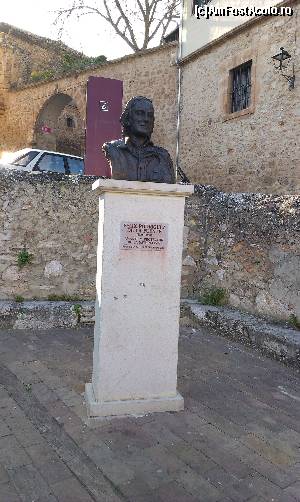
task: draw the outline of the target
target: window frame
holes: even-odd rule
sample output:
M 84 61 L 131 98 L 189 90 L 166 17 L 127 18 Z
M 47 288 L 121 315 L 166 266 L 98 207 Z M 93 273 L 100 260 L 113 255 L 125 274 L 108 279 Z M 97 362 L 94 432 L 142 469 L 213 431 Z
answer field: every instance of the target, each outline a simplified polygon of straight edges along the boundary
M 76 125 L 75 122 L 74 118 L 70 116 L 67 116 L 66 119 L 66 127 L 69 129 L 74 129 Z
M 220 64 L 218 70 L 218 74 L 220 78 L 218 83 L 219 89 L 219 108 L 222 120 L 222 121 L 226 121 L 240 118 L 254 113 L 257 102 L 258 85 L 256 80 L 257 62 L 257 52 L 251 48 L 243 50 L 236 54 L 223 60 Z M 252 60 L 251 71 L 251 99 L 250 106 L 240 111 L 232 112 L 231 109 L 232 75 L 232 70 Z
M 252 60 L 249 60 L 236 67 L 231 69 L 230 72 L 230 85 L 231 89 L 230 96 L 231 94 L 230 101 L 230 108 L 229 113 L 236 113 L 241 112 L 250 108 L 252 99 Z M 245 70 L 246 72 L 249 68 L 250 72 L 249 71 L 250 76 L 250 85 L 247 86 L 250 87 L 250 88 L 248 105 L 244 107 L 236 109 L 234 109 L 235 105 L 234 92 L 234 85 L 235 77 L 240 71 L 240 75 L 242 78 L 242 74 L 241 71 Z M 240 84 L 240 88 L 245 86 L 242 84 Z M 242 97 L 241 100 L 243 99 Z
M 66 155 L 65 160 L 66 161 L 68 168 L 68 174 L 71 175 L 83 175 L 84 173 L 84 160 L 80 158 L 77 157 L 67 156 Z M 73 173 L 71 172 L 71 168 L 69 164 L 70 159 L 71 160 L 75 160 L 78 161 L 82 163 L 82 172 L 80 173 Z
M 37 151 L 31 150 L 26 153 L 16 158 L 14 161 L 10 162 L 10 164 L 15 165 L 22 168 L 27 168 L 32 161 L 34 161 L 39 154 L 41 152 Z M 36 154 L 28 161 L 26 165 L 20 164 L 18 162 L 31 154 L 32 153 Z
M 191 15 L 192 17 L 195 13 L 195 10 L 196 6 L 204 6 L 209 4 L 212 0 L 191 0 Z
M 48 152 L 43 152 L 43 153 L 40 157 L 35 165 L 34 164 L 33 171 L 37 171 L 43 173 L 60 174 L 67 175 L 69 174 L 68 169 L 69 171 L 68 165 L 65 159 L 65 156 L 61 154 L 52 153 Z M 65 171 L 64 173 L 56 171 L 42 170 L 39 167 L 39 165 L 42 160 L 46 155 L 50 156 L 59 157 L 63 159 L 63 162 Z

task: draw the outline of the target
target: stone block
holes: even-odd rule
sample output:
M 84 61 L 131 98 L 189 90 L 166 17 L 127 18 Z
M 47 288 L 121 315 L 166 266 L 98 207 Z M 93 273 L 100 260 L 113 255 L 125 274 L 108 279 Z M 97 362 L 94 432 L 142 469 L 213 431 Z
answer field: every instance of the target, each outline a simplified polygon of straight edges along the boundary
M 182 247 L 182 239 L 185 197 L 193 192 L 193 186 L 146 182 L 132 182 L 120 180 L 99 180 L 94 186 L 100 195 L 99 205 L 97 290 L 92 383 L 86 386 L 86 398 L 89 416 L 136 415 L 162 411 L 180 411 L 183 407 L 183 400 L 177 391 L 177 373 Z

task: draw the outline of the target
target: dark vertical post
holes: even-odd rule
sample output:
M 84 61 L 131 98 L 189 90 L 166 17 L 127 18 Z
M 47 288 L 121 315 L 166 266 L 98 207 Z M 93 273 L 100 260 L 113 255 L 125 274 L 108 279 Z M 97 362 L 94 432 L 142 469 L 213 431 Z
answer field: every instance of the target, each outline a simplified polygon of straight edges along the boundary
M 121 126 L 119 121 L 122 111 L 123 82 L 119 80 L 100 77 L 90 76 L 87 83 L 87 98 L 86 121 L 86 141 L 84 174 L 111 177 L 110 168 L 101 150 L 102 145 L 109 140 L 121 138 Z

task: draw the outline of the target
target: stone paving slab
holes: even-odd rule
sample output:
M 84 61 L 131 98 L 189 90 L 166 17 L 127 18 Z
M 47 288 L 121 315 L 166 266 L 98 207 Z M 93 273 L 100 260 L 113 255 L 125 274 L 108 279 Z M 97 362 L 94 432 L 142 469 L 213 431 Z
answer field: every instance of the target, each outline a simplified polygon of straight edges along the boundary
M 140 502 L 300 502 L 300 406 L 299 373 L 238 344 L 219 337 L 207 329 L 182 328 L 179 349 L 179 390 L 185 398 L 185 410 L 178 413 L 161 413 L 138 417 L 127 417 L 108 420 L 87 420 L 83 397 L 84 385 L 91 377 L 93 335 L 91 327 L 76 329 L 54 329 L 45 331 L 23 330 L 0 330 L 0 502 L 31 501 L 88 502 L 92 501 L 115 502 L 125 501 Z

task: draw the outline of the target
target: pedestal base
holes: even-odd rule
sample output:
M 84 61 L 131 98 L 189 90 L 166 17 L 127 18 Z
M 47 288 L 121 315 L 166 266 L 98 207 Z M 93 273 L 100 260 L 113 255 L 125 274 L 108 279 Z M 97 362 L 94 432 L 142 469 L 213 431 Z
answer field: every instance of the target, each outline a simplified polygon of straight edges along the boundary
M 100 402 L 96 401 L 91 383 L 87 383 L 85 389 L 85 395 L 88 417 L 106 417 L 115 416 L 138 415 L 142 415 L 154 412 L 179 411 L 184 410 L 184 399 L 179 393 L 174 397 L 164 397 L 152 399 L 130 400 L 124 400 L 104 402 Z

